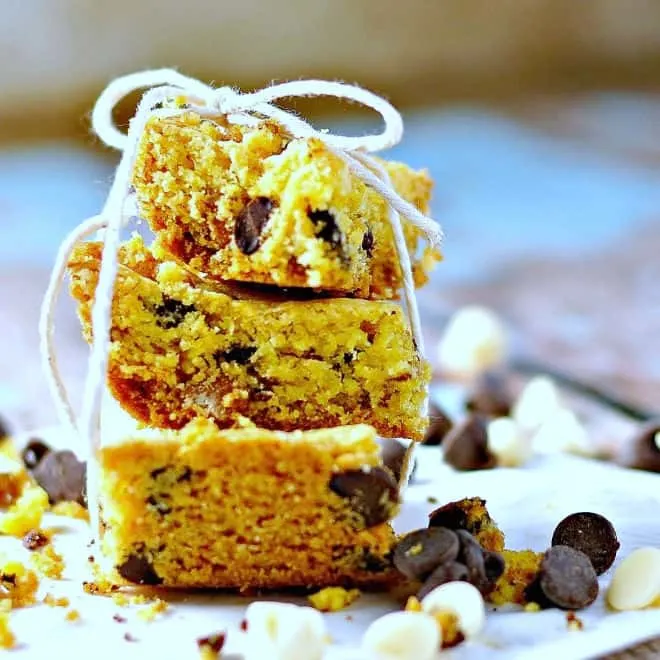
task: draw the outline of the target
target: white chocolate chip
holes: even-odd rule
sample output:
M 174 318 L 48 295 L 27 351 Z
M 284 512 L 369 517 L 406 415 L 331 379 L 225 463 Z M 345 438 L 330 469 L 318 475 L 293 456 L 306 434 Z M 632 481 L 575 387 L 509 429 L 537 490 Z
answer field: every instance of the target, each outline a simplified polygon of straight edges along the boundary
M 271 660 L 322 660 L 327 637 L 325 622 L 321 613 L 310 607 L 300 607 L 292 604 L 271 602 L 255 602 L 246 609 L 247 637 L 248 642 L 246 660 L 262 660 L 267 657 Z
M 507 336 L 501 321 L 490 309 L 477 306 L 470 306 L 461 309 L 451 317 L 438 344 L 437 351 L 438 365 L 447 375 L 462 379 L 471 379 L 483 372 L 499 365 L 505 360 L 507 353 Z
M 538 376 L 531 379 L 524 388 L 513 407 L 512 416 L 519 425 L 526 431 L 534 431 L 551 418 L 561 407 L 561 403 L 559 393 L 554 382 L 546 376 Z
M 502 417 L 490 421 L 487 428 L 488 442 L 488 448 L 496 457 L 499 465 L 507 467 L 513 467 L 522 465 L 528 461 L 531 455 L 531 444 L 527 435 L 511 417 Z
M 362 647 L 370 660 L 432 660 L 439 650 L 442 641 L 439 627 L 436 621 L 431 615 L 420 612 L 403 611 L 388 614 L 374 621 L 365 632 L 362 643 Z
M 443 612 L 449 612 L 457 616 L 459 629 L 466 638 L 474 637 L 480 633 L 484 626 L 486 618 L 485 606 L 483 598 L 477 588 L 466 582 L 459 581 L 447 583 L 437 587 L 427 594 L 421 602 L 422 610 L 427 613 L 432 614 Z
M 653 603 L 660 595 L 660 549 L 649 547 L 635 550 L 623 560 L 614 572 L 607 594 L 607 602 L 614 610 L 634 610 L 641 609 Z
M 587 456 L 594 453 L 594 447 L 590 442 L 588 433 L 585 427 L 573 412 L 565 408 L 559 408 L 551 417 L 543 423 L 533 436 L 532 441 L 532 446 L 535 453 L 548 454 L 564 452 Z

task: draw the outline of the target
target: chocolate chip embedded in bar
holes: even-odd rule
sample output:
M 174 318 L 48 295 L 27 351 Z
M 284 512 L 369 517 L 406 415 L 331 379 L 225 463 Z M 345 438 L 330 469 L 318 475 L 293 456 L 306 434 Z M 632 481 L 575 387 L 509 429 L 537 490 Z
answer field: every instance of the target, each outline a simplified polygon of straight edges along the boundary
M 588 556 L 597 574 L 600 575 L 609 569 L 613 563 L 620 545 L 616 532 L 611 522 L 600 514 L 588 512 L 579 512 L 569 516 L 559 523 L 552 536 L 552 546 L 560 545 L 570 547 L 582 552 Z
M 551 548 L 546 552 L 542 560 L 537 584 L 542 595 L 553 605 L 563 609 L 573 610 L 585 608 L 594 602 L 598 595 L 599 587 L 596 573 L 590 560 L 584 553 L 569 547 L 557 545 Z
M 392 475 L 386 470 L 379 468 L 371 468 L 362 470 L 351 470 L 336 474 L 332 477 L 329 486 L 332 491 L 341 497 L 348 499 L 353 510 L 364 519 L 365 527 L 371 527 L 390 520 L 396 513 L 399 505 L 398 484 Z
M 244 254 L 248 255 L 252 254 L 258 250 L 260 246 L 260 237 L 269 219 L 274 206 L 273 201 L 266 197 L 259 197 L 250 201 L 240 215 L 236 218 L 234 232 L 234 238 L 237 246 Z
M 449 582 L 460 581 L 468 581 L 468 570 L 465 565 L 455 561 L 452 561 L 438 566 L 426 580 L 420 589 L 417 594 L 417 598 L 421 600 L 435 588 Z
M 33 471 L 33 475 L 38 484 L 46 491 L 52 504 L 62 501 L 74 501 L 84 506 L 86 505 L 85 489 L 86 469 L 86 464 L 78 460 L 74 453 L 68 450 L 48 452 L 41 460 Z
M 467 471 L 495 468 L 497 458 L 488 450 L 487 421 L 481 416 L 473 415 L 449 432 L 442 443 L 444 461 L 458 470 Z
M 408 534 L 395 546 L 393 554 L 393 562 L 395 566 L 402 574 L 411 579 L 424 580 L 440 565 L 456 560 L 459 553 L 459 539 L 454 532 L 445 528 L 428 528 L 414 531 Z
M 391 471 L 397 482 L 400 482 L 405 458 L 408 447 L 398 440 L 391 438 L 379 438 L 378 442 L 381 448 L 381 456 L 383 465 Z M 411 478 L 415 471 L 416 463 L 413 457 L 412 462 L 412 469 L 410 469 L 410 474 Z
M 660 420 L 655 420 L 643 426 L 638 435 L 633 442 L 633 458 L 631 467 L 652 472 L 660 472 Z
M 162 580 L 155 571 L 150 561 L 144 556 L 140 554 L 132 554 L 120 565 L 116 569 L 119 574 L 129 582 L 140 585 L 146 585 L 155 586 L 161 584 Z

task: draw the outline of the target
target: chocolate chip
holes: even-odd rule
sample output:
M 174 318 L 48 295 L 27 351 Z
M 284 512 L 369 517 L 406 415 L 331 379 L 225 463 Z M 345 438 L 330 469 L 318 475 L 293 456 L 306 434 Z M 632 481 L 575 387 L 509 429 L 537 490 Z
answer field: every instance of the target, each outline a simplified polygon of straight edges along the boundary
M 39 530 L 34 529 L 27 532 L 23 538 L 22 543 L 25 548 L 32 551 L 39 549 L 51 542 L 48 536 Z
M 467 471 L 486 469 L 495 467 L 496 460 L 489 450 L 487 442 L 487 428 L 485 418 L 476 415 L 470 417 L 461 424 L 453 428 L 442 441 L 444 461 L 458 470 Z
M 236 219 L 234 231 L 234 236 L 236 244 L 241 251 L 246 255 L 250 255 L 257 251 L 260 245 L 260 237 L 269 219 L 274 206 L 273 201 L 266 197 L 259 197 L 250 201 L 245 208 Z
M 208 636 L 197 639 L 197 645 L 200 650 L 207 648 L 213 653 L 218 654 L 221 652 L 225 644 L 226 638 L 226 632 L 221 632 L 219 633 L 215 633 Z
M 559 608 L 572 610 L 584 608 L 594 602 L 598 595 L 599 587 L 596 573 L 589 558 L 583 553 L 567 546 L 558 545 L 549 549 L 545 554 L 541 563 L 538 584 L 541 591 L 548 601 Z
M 424 580 L 439 566 L 457 559 L 459 551 L 459 539 L 453 531 L 443 528 L 428 528 L 414 531 L 406 535 L 394 548 L 393 557 L 394 566 L 406 577 L 418 580 Z
M 404 444 L 393 438 L 380 438 L 378 442 L 381 448 L 381 456 L 384 466 L 391 471 L 396 481 L 400 482 L 405 456 L 406 456 L 407 448 Z M 411 472 L 414 472 L 415 467 L 414 463 Z
M 660 472 L 660 420 L 655 420 L 643 426 L 637 436 L 633 441 L 633 449 L 634 453 L 631 467 L 638 469 L 654 472 Z
M 172 508 L 162 499 L 158 498 L 154 495 L 150 495 L 146 500 L 148 507 L 153 509 L 162 515 L 166 515 L 172 512 Z
M 341 247 L 342 236 L 339 228 L 333 215 L 327 210 L 316 210 L 312 211 L 308 211 L 308 216 L 317 227 L 320 225 L 320 229 L 317 233 L 317 236 L 334 247 Z
M 422 444 L 427 445 L 440 445 L 453 426 L 453 423 L 447 414 L 440 407 L 435 404 L 430 404 L 429 417 L 430 423 Z
M 121 565 L 117 566 L 118 573 L 126 580 L 132 583 L 142 585 L 158 585 L 162 583 L 162 579 L 158 576 L 149 560 L 144 556 L 135 554 L 131 554 Z
M 168 467 L 164 465 L 164 467 L 157 468 L 153 470 L 150 472 L 150 476 L 152 479 L 156 479 L 167 471 Z
M 219 361 L 230 362 L 234 362 L 240 364 L 247 364 L 252 356 L 256 353 L 257 349 L 256 347 L 242 346 L 232 346 L 229 350 L 217 354 L 216 356 Z
M 422 599 L 435 588 L 447 583 L 457 581 L 467 581 L 468 575 L 468 570 L 463 564 L 453 561 L 441 565 L 437 567 L 426 580 L 420 589 L 417 594 L 418 599 Z
M 184 466 L 184 467 L 180 475 L 177 479 L 177 482 L 181 483 L 190 481 L 192 475 L 192 471 L 188 466 Z
M 364 234 L 361 246 L 364 251 L 366 252 L 368 257 L 371 258 L 373 255 L 374 239 L 373 233 L 369 228 Z
M 475 388 L 469 396 L 466 402 L 466 407 L 468 411 L 494 418 L 508 416 L 511 412 L 511 408 L 513 404 L 513 398 L 509 390 L 505 376 L 499 373 L 493 372 L 488 372 L 479 379 Z
M 163 303 L 157 306 L 154 311 L 157 316 L 156 322 L 158 326 L 164 329 L 170 329 L 176 327 L 182 323 L 186 315 L 196 311 L 195 305 L 188 305 L 163 295 Z
M 506 568 L 505 561 L 502 555 L 496 552 L 488 551 L 484 551 L 484 564 L 487 581 L 494 585 L 497 581 L 504 573 Z
M 458 561 L 466 566 L 468 574 L 467 580 L 476 587 L 483 593 L 485 593 L 490 583 L 487 579 L 483 549 L 471 534 L 465 530 L 455 531 L 460 544 L 460 550 L 458 556 Z
M 21 453 L 21 457 L 25 467 L 29 470 L 33 470 L 51 449 L 50 447 L 38 438 L 31 438 Z
M 445 527 L 452 530 L 467 529 L 468 525 L 468 518 L 466 506 L 462 506 L 464 500 L 451 502 L 436 509 L 429 514 L 429 527 Z
M 62 501 L 74 501 L 86 506 L 85 496 L 86 463 L 78 460 L 74 453 L 69 450 L 62 451 L 51 451 L 44 456 L 33 471 L 33 475 L 38 484 L 46 491 L 52 504 Z
M 567 546 L 583 552 L 591 561 L 596 573 L 600 575 L 609 569 L 613 563 L 620 545 L 614 527 L 606 518 L 599 514 L 588 512 L 580 512 L 568 516 L 557 525 L 552 537 L 552 546 Z
M 5 421 L 0 417 L 0 439 L 2 439 L 9 436 L 10 435 L 9 428 Z
M 353 510 L 363 518 L 366 527 L 371 527 L 390 520 L 396 512 L 399 499 L 397 482 L 388 471 L 380 468 L 372 468 L 363 470 L 358 469 L 336 474 L 332 477 L 329 486 L 332 491 L 341 497 L 348 499 Z

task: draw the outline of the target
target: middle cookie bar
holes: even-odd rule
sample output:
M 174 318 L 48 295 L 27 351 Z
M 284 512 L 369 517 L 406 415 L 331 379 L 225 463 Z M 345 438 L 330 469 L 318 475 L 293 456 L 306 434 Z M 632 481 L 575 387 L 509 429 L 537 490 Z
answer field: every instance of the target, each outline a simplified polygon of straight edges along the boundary
M 174 262 L 159 262 L 139 238 L 134 238 L 121 248 L 115 289 L 108 374 L 109 389 L 125 410 L 144 423 L 161 428 L 180 428 L 197 416 L 213 418 L 221 428 L 236 426 L 246 417 L 262 428 L 289 431 L 363 423 L 373 425 L 382 436 L 421 439 L 428 423 L 422 409 L 431 369 L 417 351 L 405 318 L 397 303 L 354 299 L 329 299 L 281 300 L 294 292 L 260 292 L 243 287 L 201 288 L 197 279 Z M 84 243 L 77 246 L 69 262 L 73 296 L 77 301 L 86 339 L 91 339 L 90 315 L 100 267 L 101 243 Z

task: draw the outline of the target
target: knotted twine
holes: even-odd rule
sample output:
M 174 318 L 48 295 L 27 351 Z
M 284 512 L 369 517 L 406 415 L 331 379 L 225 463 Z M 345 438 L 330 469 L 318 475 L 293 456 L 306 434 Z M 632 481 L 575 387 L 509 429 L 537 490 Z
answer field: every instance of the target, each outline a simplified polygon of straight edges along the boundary
M 438 249 L 442 239 L 441 227 L 397 194 L 384 168 L 370 154 L 396 145 L 402 139 L 403 123 L 400 113 L 386 100 L 357 86 L 323 80 L 303 80 L 277 84 L 252 93 L 242 93 L 230 87 L 215 88 L 170 69 L 142 71 L 121 77 L 109 84 L 97 100 L 92 115 L 93 129 L 104 143 L 121 151 L 122 155 L 101 213 L 81 223 L 64 241 L 60 248 L 42 306 L 40 325 L 41 350 L 48 380 L 61 419 L 70 425 L 90 447 L 87 487 L 89 508 L 94 534 L 98 534 L 97 479 L 97 455 L 100 444 L 101 411 L 109 354 L 114 284 L 117 273 L 121 229 L 131 216 L 131 176 L 139 144 L 148 122 L 152 116 L 169 117 L 191 111 L 212 120 L 222 114 L 231 124 L 252 125 L 265 118 L 276 121 L 295 138 L 318 138 L 330 152 L 345 162 L 352 173 L 381 196 L 388 203 L 388 220 L 392 228 L 397 257 L 402 275 L 404 303 L 417 349 L 423 355 L 423 339 L 416 301 L 412 268 L 400 216 L 420 230 L 433 248 Z M 92 342 L 84 390 L 81 418 L 78 424 L 60 373 L 53 341 L 55 308 L 72 250 L 79 241 L 101 231 L 103 246 L 98 282 L 91 314 Z M 296 115 L 272 104 L 282 98 L 329 96 L 358 103 L 379 112 L 385 126 L 381 133 L 361 136 L 344 136 L 318 130 Z M 112 111 L 124 97 L 140 89 L 146 89 L 126 134 L 122 133 L 114 123 Z M 186 102 L 178 107 L 163 107 L 163 102 L 172 97 L 183 97 Z M 408 452 L 403 472 L 407 473 L 410 457 Z M 428 403 L 427 396 L 422 413 L 426 414 Z

